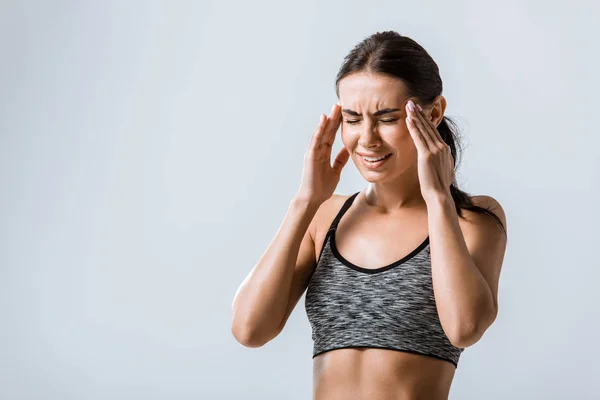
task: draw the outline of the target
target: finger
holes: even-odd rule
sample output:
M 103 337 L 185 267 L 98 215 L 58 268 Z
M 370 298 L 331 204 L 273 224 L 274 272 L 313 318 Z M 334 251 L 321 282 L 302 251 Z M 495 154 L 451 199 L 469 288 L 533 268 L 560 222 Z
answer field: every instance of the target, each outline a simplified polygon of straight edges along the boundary
M 340 175 L 343 168 L 346 164 L 349 158 L 350 154 L 345 147 L 342 147 L 338 153 L 334 161 L 332 168 L 337 175 Z
M 416 107 L 414 111 L 410 109 L 410 105 L 411 101 L 414 105 L 414 100 L 410 100 L 405 103 L 405 108 L 407 115 L 407 124 L 409 127 L 409 131 L 413 134 L 413 139 L 417 138 L 421 145 L 422 146 L 418 149 L 422 152 L 427 152 L 431 150 L 428 135 L 422 130 L 422 125 L 418 118 L 416 114 Z M 418 141 L 415 141 L 416 146 Z M 412 127 L 412 132 L 410 129 Z
M 433 139 L 431 133 L 425 124 L 422 116 L 415 106 L 414 111 L 410 111 L 409 114 L 414 121 L 415 126 L 418 128 L 422 135 L 425 142 L 430 151 L 434 150 L 437 146 L 436 145 L 437 140 Z
M 319 137 L 319 141 L 317 143 L 317 147 L 320 152 L 320 157 L 329 161 L 330 162 L 333 143 L 335 139 L 335 134 L 337 131 L 339 124 L 339 117 L 340 111 L 338 106 L 334 105 L 331 110 L 329 117 L 328 117 L 322 132 Z
M 323 137 L 323 142 L 326 142 L 330 147 L 334 143 L 337 131 L 339 127 L 341 120 L 341 110 L 339 104 L 334 104 L 331 111 Z
M 445 143 L 439 132 L 433 122 L 427 116 L 421 107 L 419 110 L 420 114 L 423 118 L 422 119 L 428 126 L 433 134 L 433 135 L 439 142 L 444 143 Z M 421 106 L 417 106 L 418 109 Z
M 415 125 L 414 120 L 409 114 L 406 118 L 406 124 L 417 149 L 420 154 L 424 154 L 429 151 L 427 144 L 424 140 L 419 130 Z
M 319 123 L 315 131 L 312 136 L 309 146 L 312 149 L 317 147 L 317 145 L 321 140 L 322 135 L 325 127 L 326 126 L 327 118 L 324 114 L 321 113 L 320 116 Z

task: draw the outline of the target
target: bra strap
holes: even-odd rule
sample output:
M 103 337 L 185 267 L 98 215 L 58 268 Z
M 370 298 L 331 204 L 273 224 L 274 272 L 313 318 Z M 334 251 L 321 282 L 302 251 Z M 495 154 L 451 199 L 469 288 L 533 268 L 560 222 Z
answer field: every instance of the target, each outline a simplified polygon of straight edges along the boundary
M 361 191 L 357 192 L 351 196 L 346 200 L 334 219 L 330 226 L 328 233 L 337 228 L 338 224 L 342 217 L 351 205 L 353 202 L 355 198 L 360 192 Z

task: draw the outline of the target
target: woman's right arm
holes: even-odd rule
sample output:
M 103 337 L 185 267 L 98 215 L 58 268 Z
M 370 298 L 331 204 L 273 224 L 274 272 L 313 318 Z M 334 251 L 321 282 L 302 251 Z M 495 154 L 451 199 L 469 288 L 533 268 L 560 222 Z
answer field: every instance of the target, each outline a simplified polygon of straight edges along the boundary
M 286 216 L 270 245 L 237 290 L 232 305 L 232 332 L 237 341 L 248 347 L 260 347 L 279 334 L 291 312 L 304 291 L 316 264 L 314 237 L 315 237 L 315 216 L 324 202 L 333 197 L 335 188 L 339 182 L 342 170 L 349 158 L 349 154 L 345 147 L 341 148 L 332 165 L 331 160 L 331 153 L 337 130 L 341 121 L 341 105 L 337 104 L 333 106 L 329 117 L 321 114 L 319 123 L 312 137 L 305 155 L 302 179 L 299 190 L 290 203 Z
M 290 203 L 287 213 L 279 229 L 267 249 L 237 290 L 232 305 L 232 332 L 237 341 L 248 347 L 260 347 L 278 335 L 281 331 L 292 310 L 304 291 L 316 264 L 314 239 L 315 235 L 315 216 L 320 206 L 318 202 L 295 196 Z

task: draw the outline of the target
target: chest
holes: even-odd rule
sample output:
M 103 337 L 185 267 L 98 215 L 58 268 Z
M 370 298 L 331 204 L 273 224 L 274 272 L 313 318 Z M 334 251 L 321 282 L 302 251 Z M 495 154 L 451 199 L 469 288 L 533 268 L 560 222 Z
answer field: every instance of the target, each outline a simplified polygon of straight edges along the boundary
M 309 284 L 306 296 L 306 308 L 309 319 L 315 329 L 315 335 L 321 335 L 332 330 L 359 329 L 369 332 L 373 329 L 378 332 L 388 332 L 393 331 L 405 337 L 421 329 L 430 329 L 439 325 L 432 282 L 429 247 L 426 241 L 408 256 L 380 268 L 368 269 L 355 265 L 339 255 L 332 244 L 330 235 L 315 271 Z
M 378 270 L 400 261 L 413 253 L 429 237 L 426 213 L 421 213 L 390 217 L 371 215 L 355 215 L 348 212 L 339 223 L 334 232 L 328 230 L 335 215 L 327 216 L 321 224 L 316 236 L 315 249 L 317 257 L 322 253 L 326 235 L 330 235 L 329 242 L 335 253 L 349 263 L 363 269 Z
M 410 257 L 423 246 L 425 241 L 429 242 L 429 225 L 427 211 L 408 213 L 391 217 L 364 214 L 348 211 L 341 220 L 333 233 L 328 231 L 335 216 L 335 208 L 329 215 L 323 216 L 318 226 L 315 239 L 315 257 L 317 261 L 322 253 L 326 238 L 329 236 L 330 245 L 338 256 L 348 263 L 366 270 L 380 270 Z M 464 234 L 463 221 L 459 219 L 459 223 Z

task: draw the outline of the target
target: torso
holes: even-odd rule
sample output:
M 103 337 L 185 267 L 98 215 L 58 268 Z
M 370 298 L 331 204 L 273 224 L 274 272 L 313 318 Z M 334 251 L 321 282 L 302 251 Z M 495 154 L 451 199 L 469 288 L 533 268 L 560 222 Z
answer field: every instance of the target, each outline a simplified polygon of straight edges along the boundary
M 362 349 L 347 348 L 328 351 L 313 358 L 313 380 L 314 400 L 325 400 L 350 399 L 407 400 L 419 399 L 438 400 L 447 399 L 456 368 L 449 362 L 431 357 L 399 351 L 370 348 Z M 388 265 L 402 258 L 419 246 L 428 235 L 428 220 L 426 208 L 414 208 L 391 215 L 376 214 L 365 207 L 363 190 L 358 196 L 342 218 L 337 228 L 335 242 L 339 252 L 345 259 L 364 268 L 375 269 Z M 320 256 L 325 236 L 331 223 L 342 206 L 349 196 L 334 195 L 318 218 L 315 235 L 315 250 L 316 258 Z

